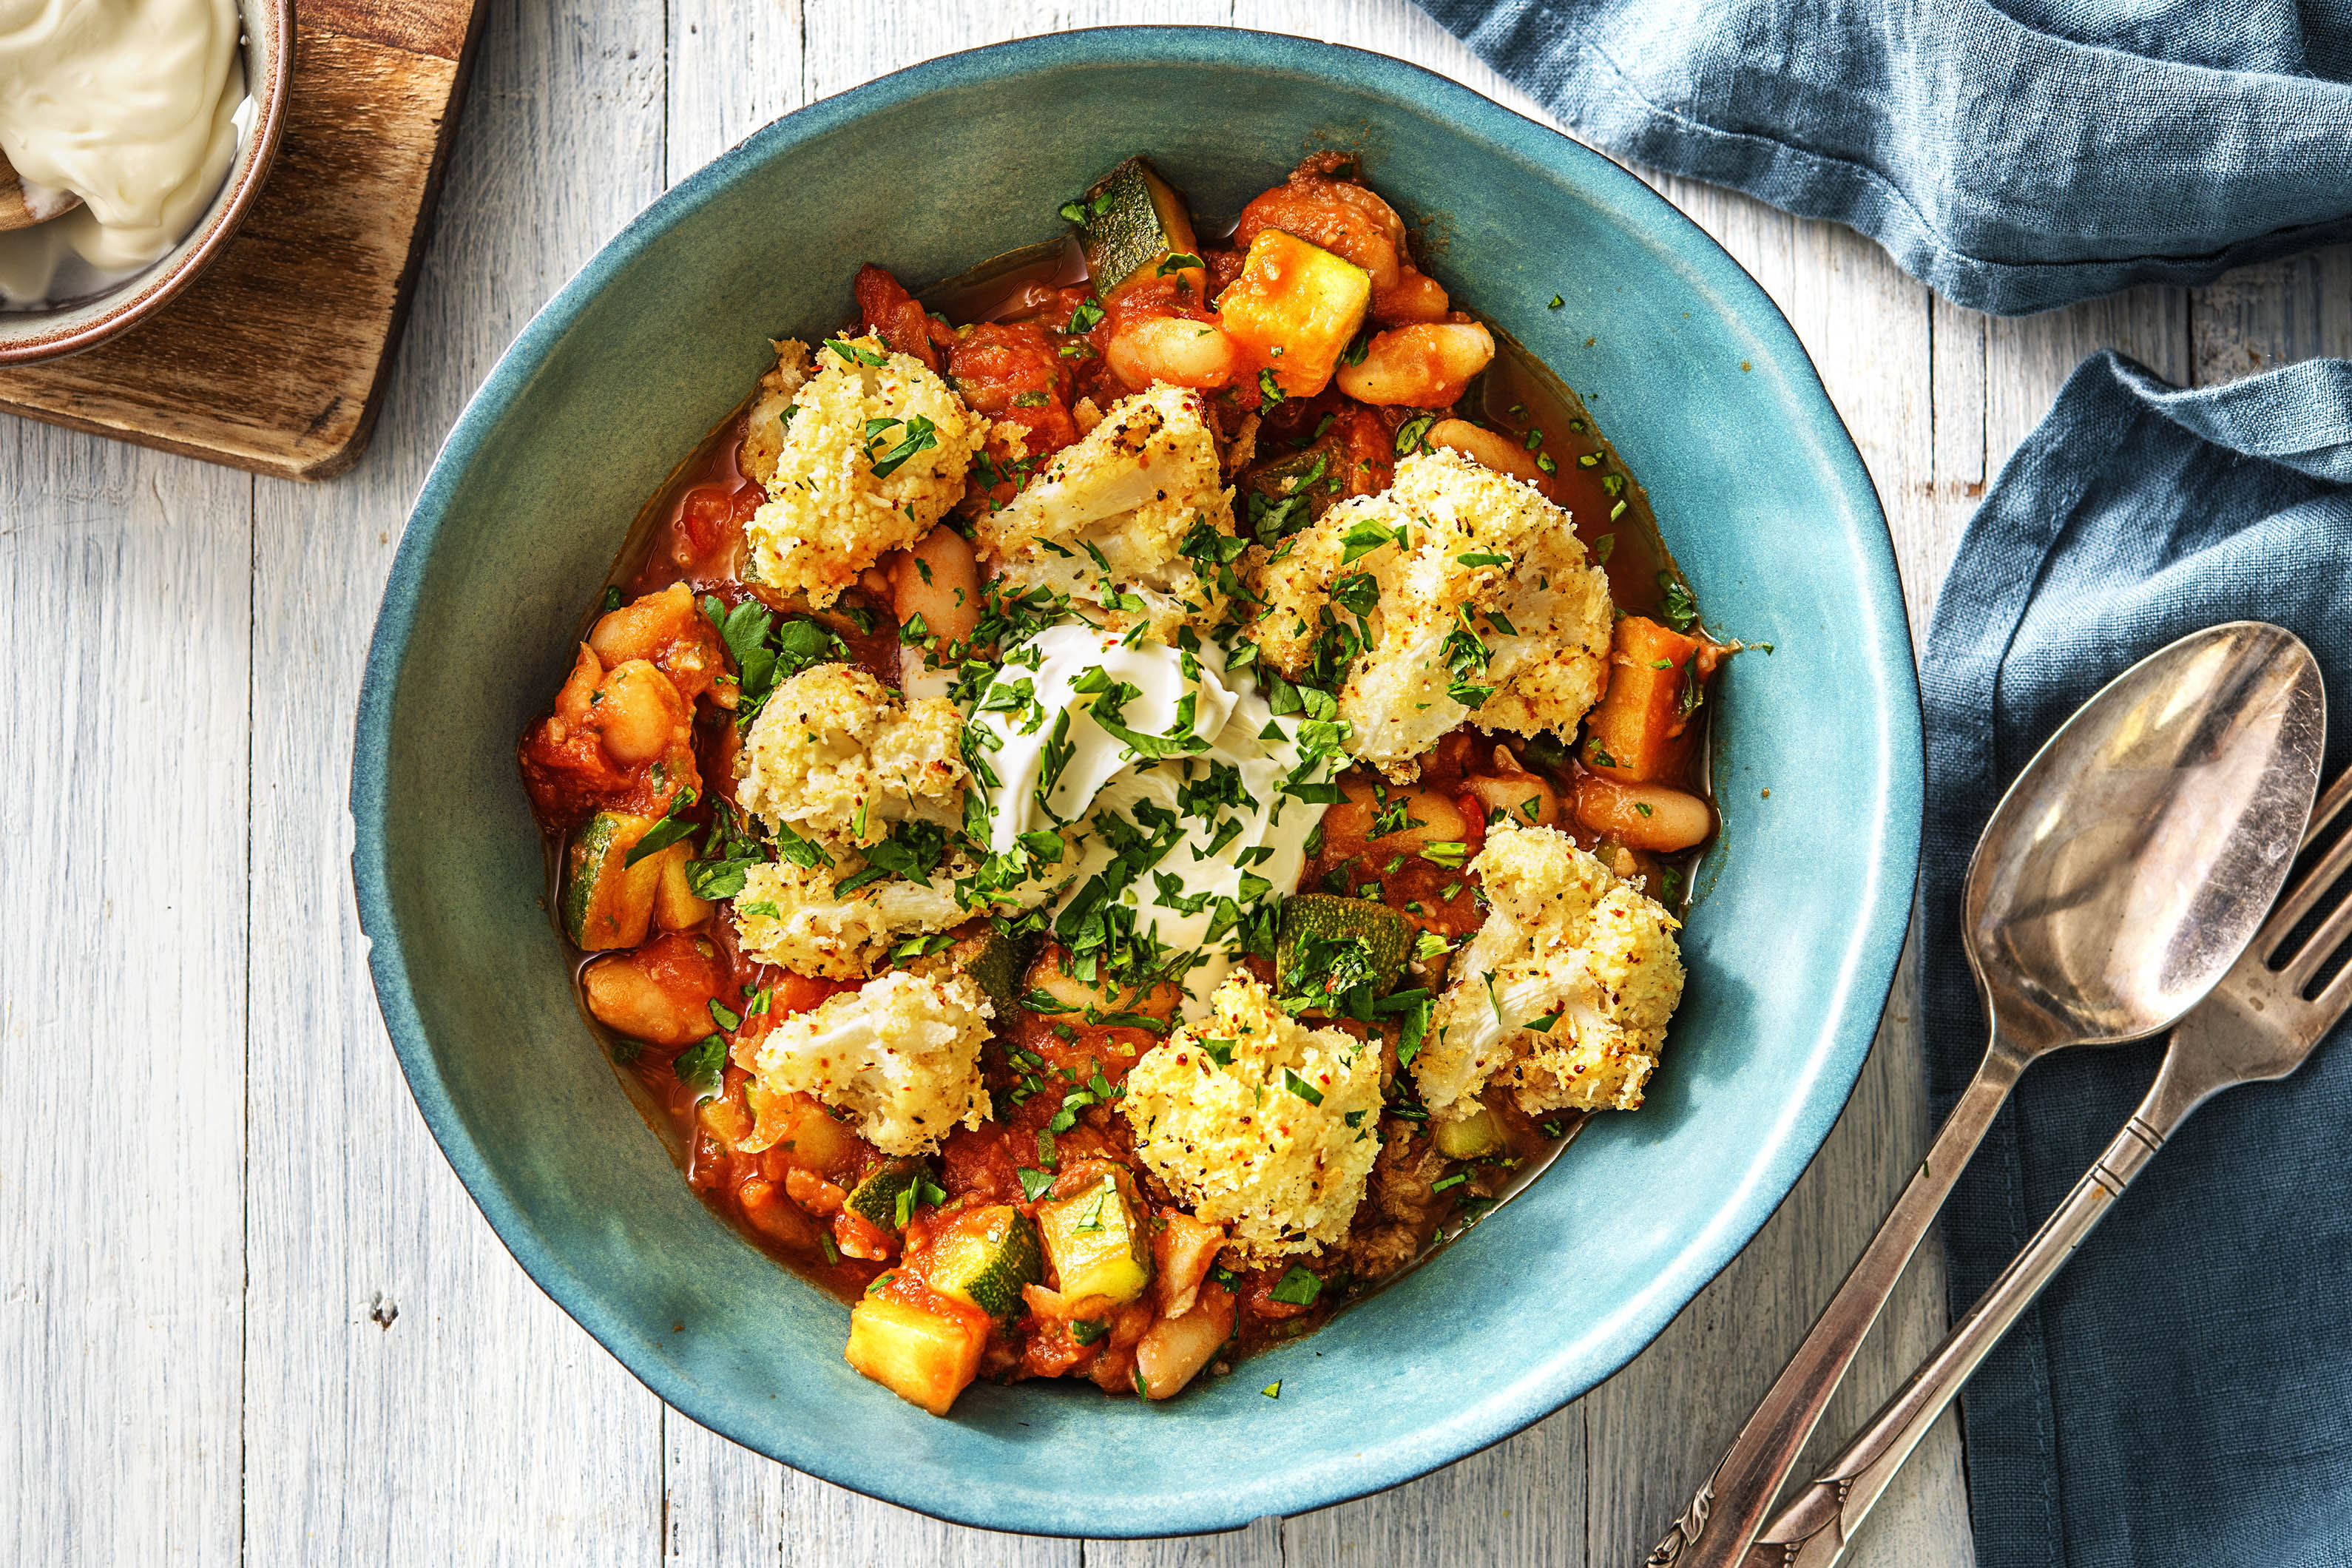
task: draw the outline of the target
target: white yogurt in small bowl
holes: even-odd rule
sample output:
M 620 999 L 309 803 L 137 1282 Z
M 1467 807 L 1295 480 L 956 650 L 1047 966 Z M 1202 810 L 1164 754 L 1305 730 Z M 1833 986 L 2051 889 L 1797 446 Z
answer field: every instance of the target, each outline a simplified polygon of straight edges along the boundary
M 0 0 L 0 152 L 16 170 L 28 208 L 56 216 L 0 236 L 0 365 L 79 353 L 127 329 L 187 284 L 223 247 L 248 207 L 274 153 L 286 110 L 293 43 L 291 0 Z

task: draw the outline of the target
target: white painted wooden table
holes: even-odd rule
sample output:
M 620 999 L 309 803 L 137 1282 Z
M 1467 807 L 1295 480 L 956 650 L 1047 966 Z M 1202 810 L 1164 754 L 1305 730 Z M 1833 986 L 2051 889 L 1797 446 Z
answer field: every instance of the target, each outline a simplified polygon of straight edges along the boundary
M 919 1564 L 1632 1564 L 1705 1472 L 1918 1161 L 1928 1131 L 1907 974 L 1853 1100 L 1822 1155 L 1751 1247 L 1625 1373 L 1517 1439 L 1385 1496 L 1223 1537 L 1139 1543 L 1035 1541 L 943 1526 L 782 1469 L 669 1413 L 535 1289 L 482 1222 L 417 1119 L 376 1015 L 352 910 L 344 806 L 351 716 L 376 601 L 407 506 L 446 426 L 526 317 L 606 237 L 667 184 L 776 115 L 931 55 L 1029 33 L 1113 21 L 1231 23 L 1354 43 L 1426 64 L 1544 118 L 1404 0 L 1070 1 L 495 0 L 410 328 L 373 450 L 352 474 L 315 489 L 260 479 L 29 424 L 0 421 L 0 754 L 18 777 L 0 864 L 0 1563 L 402 1563 Z M 1794 323 L 1861 446 L 1892 521 L 1917 629 L 1976 498 L 2083 353 L 2112 343 L 2177 382 L 2210 383 L 2298 356 L 2352 353 L 2352 249 L 2251 270 L 2195 292 L 2152 289 L 2029 321 L 1989 320 L 1939 302 L 1860 237 L 1706 187 L 1658 182 L 1758 277 Z M 1874 1519 L 1856 1562 L 1944 1568 L 1970 1563 L 1958 1443 L 1948 1421 Z M 1848 1431 L 1941 1332 L 1940 1267 L 1916 1265 L 1825 1425 Z

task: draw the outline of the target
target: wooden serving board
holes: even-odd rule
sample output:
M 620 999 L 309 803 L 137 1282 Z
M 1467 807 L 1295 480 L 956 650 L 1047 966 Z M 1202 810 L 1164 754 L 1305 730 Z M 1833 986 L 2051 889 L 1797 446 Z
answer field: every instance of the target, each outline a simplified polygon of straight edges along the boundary
M 44 364 L 0 372 L 0 410 L 277 477 L 321 479 L 347 469 L 364 449 L 405 312 L 478 25 L 476 0 L 298 0 L 292 98 L 277 160 L 241 229 L 207 272 L 154 318 L 87 353 Z

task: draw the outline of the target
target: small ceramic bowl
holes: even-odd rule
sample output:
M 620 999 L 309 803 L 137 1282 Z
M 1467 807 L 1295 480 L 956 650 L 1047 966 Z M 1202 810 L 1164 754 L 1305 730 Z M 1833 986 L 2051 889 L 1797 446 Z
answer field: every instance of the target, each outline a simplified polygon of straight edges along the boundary
M 127 331 L 159 310 L 194 279 L 228 244 L 257 194 L 275 157 L 286 119 L 295 47 L 293 0 L 241 0 L 246 80 L 257 110 L 250 131 L 239 146 L 222 188 L 192 230 L 166 255 L 133 277 L 90 298 L 47 310 L 0 310 L 0 365 L 25 364 L 65 357 L 92 348 Z
M 1402 1481 L 1501 1439 L 1594 1386 L 1644 1347 L 1751 1237 L 1790 1189 L 1834 1121 L 1869 1047 L 1904 934 L 1917 856 L 1922 761 L 1911 649 L 1889 537 L 1863 464 L 1797 340 L 1759 287 L 1675 208 L 1614 164 L 1444 79 L 1395 60 L 1305 40 L 1213 28 L 1066 33 L 936 60 L 810 107 L 764 129 L 668 193 L 607 246 L 527 326 L 458 420 L 422 490 L 385 590 L 358 718 L 352 795 L 357 893 L 382 1011 L 425 1118 L 489 1221 L 535 1280 L 655 1391 L 694 1420 L 812 1474 L 934 1515 L 1000 1530 L 1094 1536 L 1178 1535 L 1313 1509 Z M 1209 219 L 1227 218 L 1315 146 L 1360 149 L 1372 183 L 1427 226 L 1436 276 L 1566 378 L 1647 487 L 1664 531 L 1719 632 L 1778 646 L 1738 655 L 1720 679 L 1716 774 L 1724 825 L 1684 935 L 1690 985 L 1644 1107 L 1598 1117 L 1544 1177 L 1436 1258 L 1300 1341 L 1155 1405 L 1057 1381 L 973 1386 L 939 1420 L 858 1377 L 843 1361 L 848 1310 L 755 1251 L 696 1202 L 581 1021 L 544 909 L 541 847 L 517 775 L 514 746 L 569 668 L 572 632 L 642 501 L 754 385 L 772 336 L 825 332 L 849 310 L 851 276 L 868 258 L 919 286 L 1056 232 L 1056 207 L 1126 155 L 1147 150 Z

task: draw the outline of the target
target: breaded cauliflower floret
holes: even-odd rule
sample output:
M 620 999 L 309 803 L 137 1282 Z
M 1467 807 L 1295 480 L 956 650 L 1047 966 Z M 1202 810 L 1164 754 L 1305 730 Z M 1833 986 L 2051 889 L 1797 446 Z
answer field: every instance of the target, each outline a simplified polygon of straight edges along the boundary
M 1222 487 L 1216 438 L 1199 392 L 1157 384 L 1150 391 L 1122 399 L 1083 439 L 1057 453 L 1045 470 L 1005 507 L 979 522 L 979 549 L 1020 592 L 1043 587 L 1090 606 L 1118 631 L 1146 621 L 1164 642 L 1186 623 L 1205 630 L 1223 613 L 1212 558 L 1207 577 L 1185 552 L 1187 538 L 1203 525 L 1230 542 L 1234 530 L 1231 491 Z M 1141 601 L 1142 609 L 1112 602 L 1124 596 Z
M 1605 573 L 1590 563 L 1567 514 L 1526 485 L 1444 448 L 1404 458 L 1390 490 L 1335 505 L 1256 572 L 1254 588 L 1265 605 L 1245 634 L 1266 659 L 1295 679 L 1304 672 L 1328 614 L 1352 626 L 1349 584 L 1369 574 L 1378 600 L 1363 617 L 1370 637 L 1339 693 L 1339 717 L 1349 724 L 1349 751 L 1402 783 L 1418 776 L 1418 757 L 1466 719 L 1487 731 L 1569 733 L 1604 692 L 1613 617 Z
M 765 486 L 771 499 L 758 509 L 747 528 L 752 553 L 748 574 L 779 590 L 803 594 L 817 609 L 828 606 L 884 553 L 918 542 L 963 495 L 970 463 L 985 438 L 988 421 L 968 408 L 940 375 L 908 355 L 888 352 L 877 339 L 865 336 L 835 347 L 819 350 L 816 373 L 790 395 L 796 409 L 783 425 L 781 444 Z
M 951 827 L 961 825 L 968 773 L 961 756 L 961 716 L 944 697 L 907 700 L 860 668 L 836 663 L 815 666 L 778 684 L 751 726 L 738 761 L 737 803 L 776 830 L 786 827 L 831 849 L 863 847 L 887 838 L 897 823 L 918 817 Z
M 867 976 L 892 943 L 907 933 L 943 931 L 971 917 L 955 900 L 944 868 L 927 886 L 896 875 L 870 881 L 844 895 L 835 884 L 851 868 L 809 868 L 789 863 L 764 863 L 747 868 L 744 886 L 733 901 L 740 946 L 755 959 L 812 976 L 855 979 Z
M 990 1036 L 993 1007 L 969 976 L 932 979 L 898 971 L 872 980 L 856 993 L 844 993 L 776 1025 L 761 1041 L 751 1068 L 769 1095 L 803 1092 L 855 1115 L 858 1134 L 885 1153 L 902 1156 L 929 1152 L 959 1123 L 974 1129 L 992 1112 L 980 1068 L 980 1049 Z
M 1477 1096 L 1490 1081 L 1512 1085 L 1518 1107 L 1531 1116 L 1563 1110 L 1635 1109 L 1656 1061 L 1685 982 L 1673 917 L 1554 828 L 1496 825 L 1470 868 L 1478 875 L 1492 912 L 1452 965 L 1454 982 L 1438 1001 L 1424 1045 L 1411 1064 L 1425 1107 L 1442 1121 L 1475 1114 Z M 1557 1019 L 1541 1031 L 1525 1026 L 1554 1014 Z
M 809 352 L 805 344 L 794 340 L 771 341 L 778 355 L 777 364 L 761 378 L 757 398 L 746 422 L 746 432 L 740 453 L 740 467 L 745 475 L 765 488 L 772 478 L 782 446 L 788 408 L 797 413 L 795 399 L 810 373 Z
M 1261 1258 L 1318 1250 L 1343 1240 L 1380 1149 L 1381 1050 L 1335 1028 L 1310 1030 L 1283 1014 L 1260 981 L 1237 972 L 1211 996 L 1208 1014 L 1146 1053 L 1128 1074 L 1121 1106 L 1133 1129 L 1135 1151 L 1165 1185 L 1209 1224 L 1227 1226 L 1236 1245 Z

